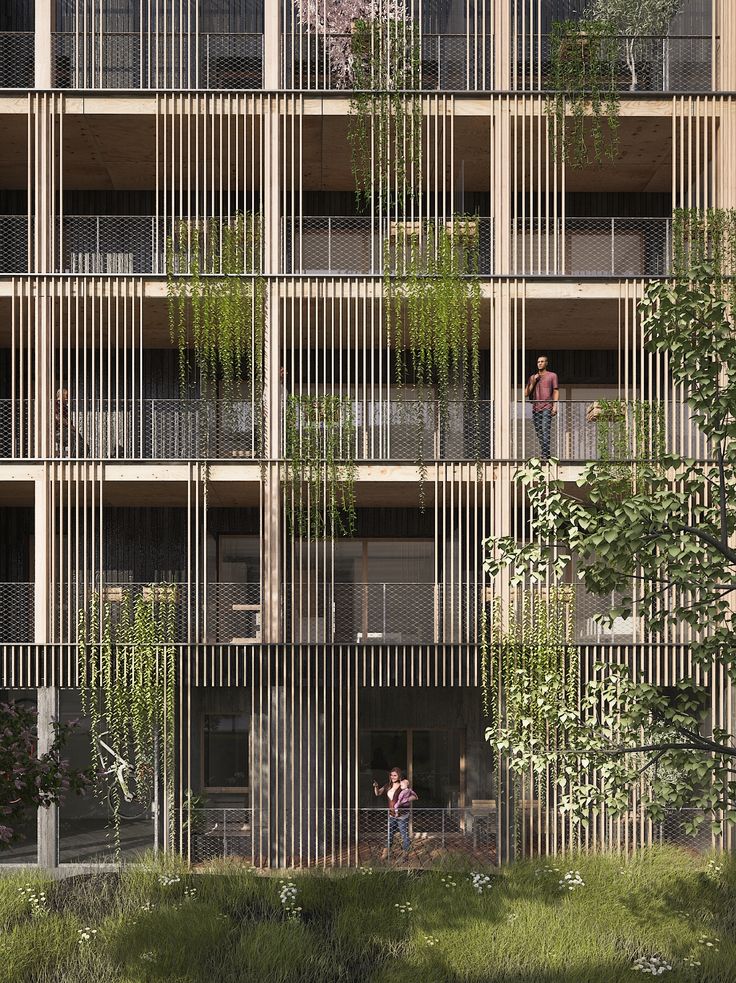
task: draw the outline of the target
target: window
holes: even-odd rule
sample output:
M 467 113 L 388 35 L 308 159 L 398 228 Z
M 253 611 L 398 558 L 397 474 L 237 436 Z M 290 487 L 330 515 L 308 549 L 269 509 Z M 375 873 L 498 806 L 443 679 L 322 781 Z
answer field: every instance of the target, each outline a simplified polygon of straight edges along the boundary
M 236 791 L 247 791 L 249 784 L 248 761 L 248 726 L 247 717 L 240 715 L 213 715 L 207 714 L 204 721 L 204 785 L 207 790 Z

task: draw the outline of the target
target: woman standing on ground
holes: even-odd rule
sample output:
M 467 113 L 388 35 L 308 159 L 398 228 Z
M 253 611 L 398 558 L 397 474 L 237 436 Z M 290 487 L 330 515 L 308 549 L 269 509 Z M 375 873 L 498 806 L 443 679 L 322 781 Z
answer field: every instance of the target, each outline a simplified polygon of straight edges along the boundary
M 402 769 L 396 767 L 392 767 L 385 785 L 379 786 L 377 781 L 373 782 L 374 796 L 386 795 L 388 799 L 388 834 L 387 847 L 383 852 L 382 859 L 388 859 L 394 834 L 399 831 L 404 852 L 408 852 L 410 848 L 410 841 L 408 831 L 409 815 L 409 803 L 418 799 L 417 794 L 411 789 Z

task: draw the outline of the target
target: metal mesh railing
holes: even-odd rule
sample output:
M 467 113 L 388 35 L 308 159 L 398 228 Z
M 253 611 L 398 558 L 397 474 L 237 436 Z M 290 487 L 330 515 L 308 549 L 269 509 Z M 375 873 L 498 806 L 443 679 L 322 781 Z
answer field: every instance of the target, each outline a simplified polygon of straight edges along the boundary
M 191 860 L 193 864 L 206 864 L 221 860 L 233 859 L 254 862 L 253 809 L 231 808 L 208 808 L 193 810 L 184 831 L 185 835 L 189 834 L 191 845 Z
M 493 47 L 490 33 L 485 36 L 472 34 L 425 34 L 421 38 L 419 65 L 418 86 L 420 90 L 457 90 L 478 91 L 491 89 L 493 82 Z M 285 35 L 283 41 L 284 84 L 286 88 L 313 90 L 352 90 L 352 63 L 351 36 L 347 34 L 305 32 Z
M 419 235 L 426 237 L 432 224 L 429 219 L 382 220 L 372 216 L 302 216 L 297 218 L 286 218 L 282 220 L 283 261 L 285 271 L 290 273 L 315 274 L 382 273 L 387 259 L 392 271 L 396 270 L 396 251 L 405 256 L 409 255 L 409 241 Z M 477 272 L 482 275 L 489 275 L 493 269 L 492 253 L 493 239 L 490 218 L 478 217 L 469 221 L 477 223 Z M 457 237 L 462 249 L 462 231 Z M 472 269 L 476 268 L 475 260 Z
M 30 400 L 22 400 L 0 399 L 0 458 L 31 458 L 35 456 L 35 443 L 33 426 L 29 415 L 33 405 Z
M 0 641 L 14 643 L 31 642 L 34 638 L 34 583 L 0 583 Z
M 596 416 L 596 400 L 560 401 L 555 404 L 557 414 L 544 417 L 533 410 L 533 399 L 515 403 L 513 409 L 514 424 L 512 454 L 521 459 L 543 456 L 550 456 L 562 461 L 630 460 L 634 452 L 633 439 L 636 434 L 636 457 L 654 458 L 663 451 L 703 459 L 710 457 L 708 445 L 693 417 L 688 403 L 674 402 L 668 404 L 665 414 L 663 404 L 655 402 L 642 405 L 662 408 L 662 431 L 657 433 L 657 427 L 652 421 L 638 436 L 633 404 L 620 403 L 626 414 L 621 424 L 622 431 L 627 435 L 627 455 L 623 458 L 610 426 L 601 426 Z M 547 424 L 549 424 L 549 447 L 545 446 Z
M 700 35 L 662 37 L 646 36 L 616 39 L 618 57 L 615 69 L 616 85 L 620 91 L 659 92 L 706 92 L 712 90 L 712 63 L 713 41 L 710 36 Z M 551 36 L 532 37 L 519 35 L 515 74 L 515 87 L 519 90 L 549 89 L 552 85 L 551 66 Z M 580 43 L 589 44 L 586 38 Z
M 90 623 L 93 595 L 96 594 L 98 604 L 108 607 L 113 632 L 120 622 L 126 604 L 132 613 L 139 599 L 152 604 L 155 624 L 164 632 L 166 607 L 170 605 L 173 610 L 173 638 L 162 637 L 156 640 L 162 642 L 180 642 L 201 640 L 214 643 L 247 644 L 261 641 L 261 589 L 259 584 L 247 584 L 211 582 L 197 590 L 183 583 L 129 582 L 106 582 L 88 591 L 89 598 L 87 623 Z M 72 631 L 78 623 L 78 615 L 74 608 L 75 591 L 72 586 L 59 600 L 63 624 Z M 80 597 L 80 608 L 85 605 Z
M 512 244 L 512 268 L 515 273 L 539 276 L 549 275 L 566 276 L 660 276 L 669 273 L 671 252 L 671 220 L 667 218 L 587 218 L 572 217 L 564 219 L 517 219 Z
M 53 455 L 65 458 L 87 457 L 126 460 L 153 459 L 161 460 L 234 459 L 254 459 L 257 455 L 258 440 L 254 426 L 254 407 L 251 401 L 212 401 L 162 399 L 106 400 L 90 404 L 69 401 L 62 421 L 55 420 Z
M 29 250 L 28 219 L 27 215 L 0 215 L 0 274 L 10 274 L 25 273 L 29 271 Z
M 68 215 L 62 219 L 59 249 L 61 273 L 117 274 L 166 273 L 165 228 L 154 216 L 133 216 L 119 215 L 97 216 L 78 216 Z
M 254 33 L 214 33 L 185 35 L 175 44 L 157 44 L 155 37 L 139 33 L 121 32 L 83 33 L 53 33 L 54 85 L 59 88 L 157 89 L 163 88 L 237 90 L 262 88 L 263 74 L 263 35 Z
M 286 635 L 297 643 L 332 642 L 338 644 L 410 644 L 475 641 L 480 612 L 479 598 L 480 586 L 472 584 L 400 583 L 328 583 L 322 588 L 314 583 L 305 582 L 285 585 Z
M 35 84 L 34 47 L 34 34 L 29 32 L 1 32 L 0 37 L 0 89 L 24 89 L 33 88 Z
M 262 617 L 261 612 L 261 584 L 249 584 L 212 582 L 207 585 L 205 605 L 206 622 L 204 628 L 204 633 L 207 640 L 240 644 L 256 643 L 261 640 Z
M 440 460 L 471 460 L 491 458 L 493 453 L 493 408 L 490 401 L 481 401 L 477 404 L 457 400 L 450 401 L 443 410 L 436 401 L 398 400 L 384 400 L 370 401 L 350 400 L 350 419 L 345 418 L 342 435 L 338 443 L 338 455 L 360 461 L 387 460 L 412 462 Z M 282 439 L 286 448 L 285 430 Z M 351 433 L 353 437 L 352 444 L 348 443 Z

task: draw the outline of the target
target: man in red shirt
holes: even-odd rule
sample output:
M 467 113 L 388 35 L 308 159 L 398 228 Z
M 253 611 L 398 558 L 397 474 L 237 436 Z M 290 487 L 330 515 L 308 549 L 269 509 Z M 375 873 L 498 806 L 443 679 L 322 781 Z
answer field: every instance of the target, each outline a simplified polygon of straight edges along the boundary
M 537 372 L 531 375 L 525 388 L 525 396 L 532 401 L 532 417 L 538 441 L 540 445 L 542 462 L 546 462 L 550 455 L 551 423 L 552 417 L 557 415 L 557 402 L 559 398 L 559 387 L 557 374 L 548 369 L 548 356 L 540 356 L 537 360 Z

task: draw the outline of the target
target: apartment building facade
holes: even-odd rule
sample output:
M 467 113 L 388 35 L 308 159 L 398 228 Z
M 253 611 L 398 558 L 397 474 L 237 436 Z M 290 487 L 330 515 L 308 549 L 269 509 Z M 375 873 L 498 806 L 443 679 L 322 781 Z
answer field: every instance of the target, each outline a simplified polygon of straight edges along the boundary
M 663 406 L 667 448 L 698 457 L 707 452 L 663 361 L 644 351 L 637 306 L 648 280 L 669 272 L 674 208 L 736 206 L 736 13 L 725 0 L 685 0 L 665 35 L 647 39 L 635 90 L 622 67 L 618 159 L 574 169 L 559 158 L 547 120 L 552 22 L 582 15 L 576 0 L 375 0 L 376 22 L 394 44 L 397 23 L 415 46 L 410 93 L 390 96 L 405 133 L 381 139 L 374 101 L 363 153 L 382 159 L 397 185 L 356 202 L 356 118 L 366 107 L 354 93 L 355 21 L 325 0 L 13 0 L 0 12 L 0 607 L 2 695 L 37 706 L 42 746 L 52 721 L 80 715 L 83 662 L 103 644 L 100 611 L 114 624 L 124 603 L 172 607 L 166 654 L 170 759 L 156 824 L 147 815 L 121 822 L 120 845 L 127 857 L 155 842 L 199 862 L 223 855 L 271 866 L 372 863 L 385 847 L 385 821 L 372 789 L 394 764 L 406 770 L 418 794 L 411 835 L 422 864 L 456 849 L 489 862 L 564 848 L 580 835 L 557 810 L 553 789 L 515 782 L 484 740 L 482 614 L 495 590 L 483 570 L 484 540 L 491 535 L 525 535 L 527 506 L 513 479 L 520 464 L 540 450 L 523 384 L 543 353 L 560 379 L 560 407 L 549 437 L 558 475 L 571 483 L 598 448 L 587 409 L 596 398 L 655 401 Z M 410 344 L 390 324 L 401 248 L 459 230 L 473 236 L 474 263 L 461 277 L 478 312 L 476 388 L 400 374 L 395 351 Z M 574 639 L 584 676 L 598 660 L 625 662 L 667 682 L 688 669 L 686 638 L 649 638 L 633 618 L 604 629 L 594 618 L 608 603 L 577 591 Z M 114 848 L 109 805 L 103 793 L 40 812 L 36 829 L 2 861 L 51 865 L 109 858 Z M 177 336 L 176 310 L 203 298 L 218 275 L 237 278 L 248 327 L 234 379 L 216 367 L 209 379 Z M 646 843 L 669 835 L 634 812 L 626 822 L 600 817 L 583 835 L 589 846 Z M 335 475 L 355 492 L 348 529 L 330 527 Z M 84 718 L 71 745 L 75 762 L 96 759 Z M 713 724 L 734 713 L 726 684 L 713 694 Z M 310 412 L 317 417 L 315 461 L 293 461 L 304 450 Z M 232 230 L 247 240 L 226 270 L 224 243 Z M 111 632 L 113 660 L 128 650 Z

